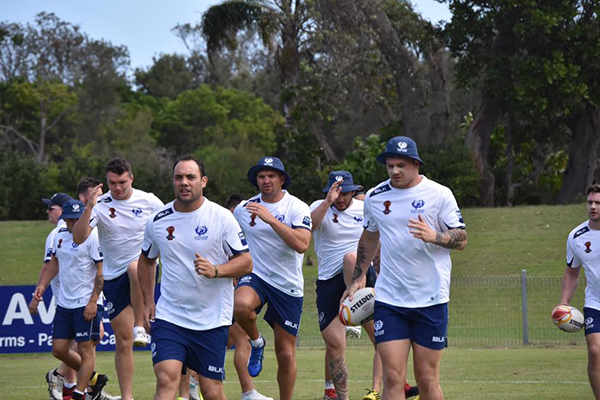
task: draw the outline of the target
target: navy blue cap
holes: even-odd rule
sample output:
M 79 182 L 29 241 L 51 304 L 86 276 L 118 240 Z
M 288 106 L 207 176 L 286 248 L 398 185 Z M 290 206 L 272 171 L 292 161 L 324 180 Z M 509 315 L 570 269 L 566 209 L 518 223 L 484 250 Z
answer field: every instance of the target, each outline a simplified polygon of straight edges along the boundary
M 377 161 L 385 165 L 387 157 L 398 157 L 398 156 L 410 158 L 419 161 L 423 165 L 425 164 L 421 159 L 418 154 L 417 147 L 415 141 L 408 137 L 402 136 L 398 136 L 388 140 L 385 151 L 377 156 Z
M 285 178 L 282 188 L 284 189 L 287 188 L 292 181 L 288 173 L 285 171 L 283 163 L 278 158 L 274 157 L 266 156 L 268 157 L 261 158 L 257 164 L 249 169 L 247 176 L 249 181 L 255 186 L 258 187 L 257 180 L 256 178 L 258 173 L 263 170 L 273 170 L 283 174 Z
M 56 205 L 62 207 L 67 200 L 72 200 L 72 197 L 66 194 L 67 193 L 58 192 L 53 195 L 50 199 L 44 198 L 41 199 L 43 203 L 49 207 Z
M 85 210 L 85 206 L 83 202 L 76 200 L 71 199 L 64 203 L 62 207 L 63 207 L 62 213 L 59 219 L 79 219 Z
M 330 172 L 329 177 L 328 185 L 323 189 L 323 192 L 328 192 L 332 186 L 336 181 L 343 180 L 341 185 L 342 193 L 356 191 L 361 187 L 354 184 L 352 175 L 349 171 L 341 170 L 339 171 L 334 171 Z

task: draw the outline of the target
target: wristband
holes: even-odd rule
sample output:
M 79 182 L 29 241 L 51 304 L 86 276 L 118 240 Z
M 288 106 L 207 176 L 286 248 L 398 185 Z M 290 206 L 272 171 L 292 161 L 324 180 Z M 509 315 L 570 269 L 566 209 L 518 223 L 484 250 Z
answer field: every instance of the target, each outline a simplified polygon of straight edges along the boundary
M 215 270 L 215 274 L 214 278 L 218 278 L 218 265 L 214 265 Z

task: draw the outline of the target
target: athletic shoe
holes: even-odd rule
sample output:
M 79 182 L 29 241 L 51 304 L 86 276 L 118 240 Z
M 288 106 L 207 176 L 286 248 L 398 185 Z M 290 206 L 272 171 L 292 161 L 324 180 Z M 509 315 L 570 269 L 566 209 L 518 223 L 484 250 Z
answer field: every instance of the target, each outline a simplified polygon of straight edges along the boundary
M 90 385 L 91 391 L 89 394 L 90 398 L 90 400 L 99 400 L 101 395 L 102 395 L 103 389 L 106 385 L 108 381 L 108 377 L 106 375 L 102 374 L 98 374 L 96 380 L 96 384 L 94 385 Z
M 404 387 L 405 395 L 406 399 L 408 399 L 419 395 L 419 390 L 417 386 L 411 386 L 410 384 L 406 383 L 405 383 Z M 418 400 L 417 398 L 414 400 Z
M 202 396 L 199 392 L 199 383 L 197 379 L 192 375 L 191 377 L 190 375 L 189 392 L 190 390 L 189 396 L 189 400 L 202 400 Z
M 381 400 L 381 396 L 377 391 L 373 390 L 367 390 L 367 394 L 361 398 L 363 399 L 361 400 Z
M 246 395 L 242 394 L 241 400 L 273 400 L 273 398 L 267 397 L 261 394 L 255 389 L 254 389 L 247 394 Z
M 335 389 L 325 389 L 324 392 L 323 400 L 337 400 L 338 398 L 337 394 Z
M 134 347 L 143 347 L 147 346 L 150 342 L 150 335 L 147 334 L 144 328 L 145 327 L 138 326 L 134 327 L 134 334 L 133 343 Z
M 121 400 L 121 396 L 112 396 L 103 391 L 100 393 L 100 397 L 99 395 L 98 400 Z M 86 400 L 91 400 L 91 396 L 88 392 L 86 395 Z
M 259 375 L 262 369 L 262 365 L 264 357 L 264 350 L 266 345 L 266 341 L 263 337 L 263 346 L 256 346 L 251 345 L 251 353 L 248 364 L 248 372 L 251 377 L 255 377 Z
M 46 373 L 46 380 L 48 384 L 48 388 L 49 396 L 51 400 L 63 400 L 62 392 L 64 383 L 64 378 L 60 375 L 55 375 L 56 368 Z
M 362 331 L 361 326 L 346 326 L 346 337 L 349 338 L 360 338 L 361 336 Z
M 72 398 L 72 396 L 76 386 L 71 387 L 73 388 L 68 388 L 64 386 L 63 385 L 62 394 L 62 399 L 65 400 L 71 400 Z

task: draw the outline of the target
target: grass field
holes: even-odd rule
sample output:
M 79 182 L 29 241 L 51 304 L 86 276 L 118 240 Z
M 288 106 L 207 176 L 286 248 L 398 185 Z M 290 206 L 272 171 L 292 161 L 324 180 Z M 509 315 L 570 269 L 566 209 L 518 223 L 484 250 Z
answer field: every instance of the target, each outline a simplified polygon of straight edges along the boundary
M 482 349 L 478 350 L 460 349 L 447 349 L 443 357 L 441 372 L 441 384 L 447 400 L 505 400 L 512 399 L 543 400 L 586 399 L 593 398 L 586 376 L 585 350 L 581 348 L 523 348 L 519 349 Z M 40 399 L 48 398 L 43 374 L 56 363 L 50 355 L 19 355 L 8 357 L 0 357 L 0 397 L 4 400 Z M 300 350 L 297 356 L 298 374 L 294 397 L 298 400 L 319 400 L 322 396 L 323 349 L 313 348 Z M 370 387 L 370 374 L 372 351 L 366 348 L 351 348 L 348 353 L 350 400 L 360 399 L 366 388 Z M 154 392 L 155 382 L 149 353 L 136 353 L 136 370 L 134 378 L 134 395 L 136 400 L 151 400 Z M 271 348 L 267 350 L 265 369 L 255 381 L 256 388 L 263 394 L 278 398 L 274 353 Z M 110 380 L 106 390 L 109 394 L 116 394 L 118 390 L 111 352 L 98 355 L 97 370 L 109 373 Z M 233 353 L 229 351 L 226 369 L 228 376 L 223 388 L 228 399 L 240 399 L 240 391 L 232 361 Z
M 469 243 L 466 251 L 453 253 L 453 286 L 450 307 L 450 347 L 444 354 L 441 374 L 443 387 L 447 399 L 585 399 L 593 397 L 587 382 L 585 349 L 582 334 L 566 335 L 553 327 L 547 315 L 559 296 L 561 276 L 565 267 L 565 241 L 570 230 L 586 218 L 585 205 L 504 208 L 500 209 L 467 209 L 463 211 L 469 234 Z M 42 221 L 27 222 L 0 222 L 0 284 L 33 284 L 37 277 L 43 254 L 43 242 L 52 225 Z M 309 252 L 315 264 L 304 268 L 306 285 L 303 320 L 301 327 L 298 362 L 299 372 L 294 399 L 318 399 L 322 397 L 323 349 L 318 335 L 314 290 L 317 268 L 313 248 Z M 5 356 L 0 357 L 0 399 L 46 398 L 43 375 L 55 362 L 50 354 Z M 530 286 L 530 319 L 539 325 L 540 334 L 563 339 L 578 345 L 573 347 L 518 347 L 520 338 L 520 296 L 518 275 L 522 269 L 527 269 L 528 275 L 534 277 L 536 283 Z M 348 351 L 351 398 L 358 398 L 370 384 L 371 350 L 361 338 L 362 347 L 351 347 Z M 137 400 L 152 399 L 155 382 L 148 353 L 136 353 L 135 395 Z M 270 347 L 266 359 L 267 367 L 255 384 L 260 391 L 277 398 L 274 356 Z M 98 367 L 112 377 L 108 392 L 118 392 L 111 353 L 99 354 Z M 239 398 L 239 387 L 229 353 L 227 370 L 230 378 L 224 386 L 229 399 Z M 517 322 L 508 326 L 502 323 L 510 317 Z M 502 338 L 509 334 L 517 339 L 508 342 Z M 583 292 L 580 288 L 577 293 L 580 304 Z M 469 349 L 481 340 L 476 346 L 489 348 Z

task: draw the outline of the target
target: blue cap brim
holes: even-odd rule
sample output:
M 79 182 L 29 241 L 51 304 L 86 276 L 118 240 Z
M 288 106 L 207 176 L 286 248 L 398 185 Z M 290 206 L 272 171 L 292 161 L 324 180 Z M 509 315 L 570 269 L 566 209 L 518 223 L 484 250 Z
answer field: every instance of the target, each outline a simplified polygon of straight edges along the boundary
M 64 214 L 60 214 L 62 215 L 58 218 L 61 219 L 79 219 L 83 213 L 83 212 L 82 213 Z
M 341 193 L 345 193 L 353 191 L 357 191 L 359 188 L 359 186 L 357 185 L 343 185 L 344 184 L 341 185 L 342 189 Z M 323 189 L 323 192 L 328 193 L 331 187 L 329 185 Z
M 380 154 L 376 158 L 379 163 L 380 163 L 384 165 L 386 164 L 386 158 L 391 157 L 397 157 L 395 158 L 402 157 L 412 159 L 419 161 L 421 165 L 425 165 L 425 163 L 418 157 L 412 157 L 395 153 L 385 152 Z
M 251 167 L 247 175 L 249 181 L 256 187 L 258 187 L 257 180 L 257 175 L 259 171 L 266 170 L 270 170 L 278 172 L 285 176 L 284 184 L 282 186 L 283 189 L 286 189 L 292 182 L 291 178 L 288 173 L 284 170 L 279 169 L 274 167 L 267 167 L 263 165 L 256 165 Z

